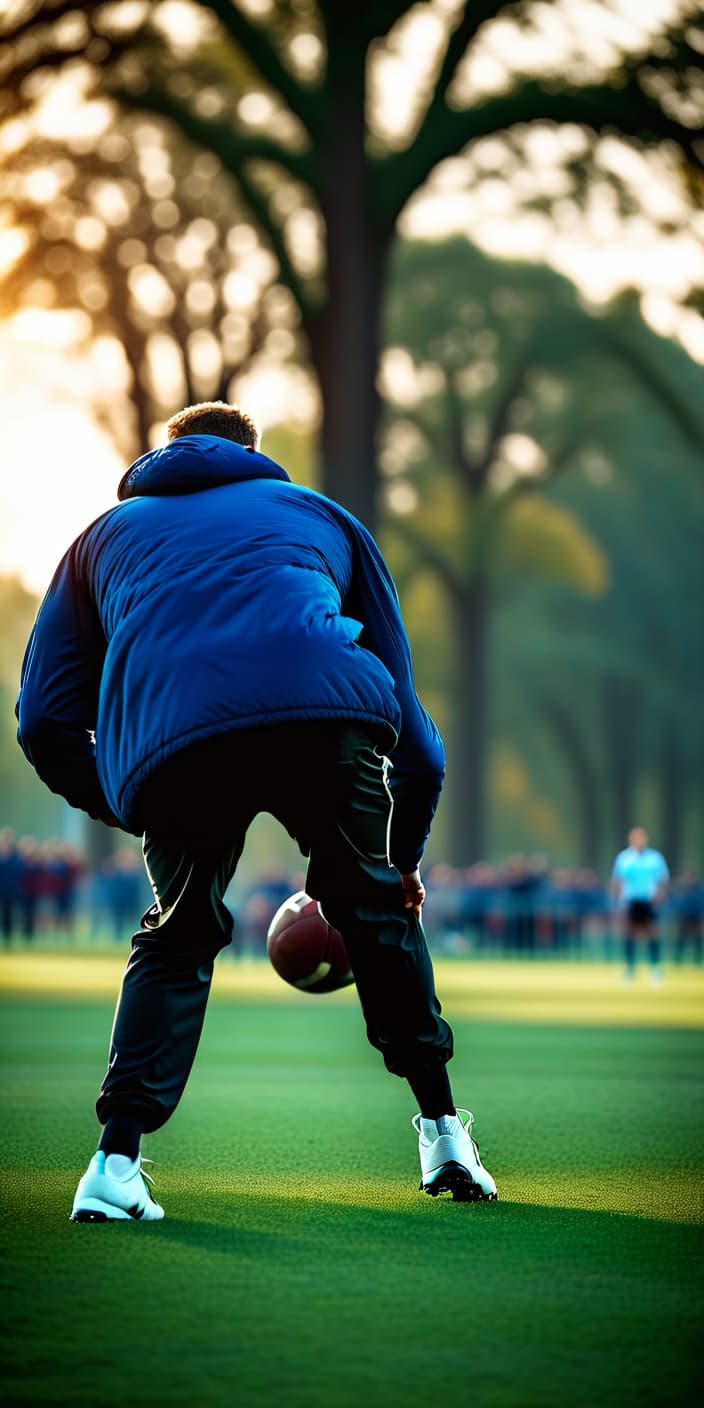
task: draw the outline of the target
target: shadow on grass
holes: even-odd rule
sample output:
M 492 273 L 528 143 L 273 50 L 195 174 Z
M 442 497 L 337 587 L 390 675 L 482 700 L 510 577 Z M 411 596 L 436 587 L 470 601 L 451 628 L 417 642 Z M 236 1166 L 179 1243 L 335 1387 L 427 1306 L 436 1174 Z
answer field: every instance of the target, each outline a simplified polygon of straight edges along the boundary
M 703 1253 L 701 1229 L 626 1215 L 512 1202 L 474 1205 L 417 1197 L 398 1206 L 376 1205 L 201 1188 L 194 1199 L 184 1185 L 171 1193 L 163 1223 L 81 1226 L 65 1223 L 48 1237 L 46 1225 L 31 1224 L 18 1240 L 13 1261 L 23 1267 L 5 1304 L 15 1319 L 18 1348 L 16 1374 L 27 1402 L 93 1404 L 98 1380 L 105 1405 L 169 1405 L 226 1408 L 235 1401 L 243 1408 L 358 1408 L 402 1408 L 428 1400 L 490 1408 L 682 1408 L 691 1402 L 698 1358 Z
M 475 1204 L 418 1198 L 418 1207 L 349 1206 L 338 1202 L 299 1197 L 275 1198 L 249 1195 L 226 1199 L 212 1196 L 206 1200 L 206 1215 L 200 1218 L 169 1216 L 155 1228 L 163 1240 L 226 1255 L 242 1256 L 250 1246 L 284 1240 L 293 1243 L 308 1239 L 317 1226 L 326 1238 L 357 1238 L 362 1246 L 367 1237 L 377 1245 L 386 1242 L 402 1247 L 431 1248 L 436 1256 L 449 1254 L 504 1255 L 512 1246 L 524 1256 L 528 1247 L 532 1256 L 539 1258 L 584 1256 L 596 1262 L 637 1255 L 638 1262 L 663 1259 L 672 1273 L 680 1256 L 683 1268 L 696 1273 L 704 1261 L 704 1227 L 615 1212 L 545 1206 L 515 1201 Z

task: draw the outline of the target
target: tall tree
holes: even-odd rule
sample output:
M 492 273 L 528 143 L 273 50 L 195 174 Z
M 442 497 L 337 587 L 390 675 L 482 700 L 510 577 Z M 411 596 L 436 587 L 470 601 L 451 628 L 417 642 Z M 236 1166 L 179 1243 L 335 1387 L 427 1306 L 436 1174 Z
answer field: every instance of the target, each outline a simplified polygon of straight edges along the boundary
M 586 533 L 571 508 L 546 494 L 554 484 L 585 461 L 635 455 L 641 443 L 643 418 L 652 421 L 649 403 L 656 403 L 673 439 L 699 448 L 704 444 L 704 418 L 699 411 L 703 375 L 682 350 L 648 330 L 627 298 L 596 317 L 582 307 L 571 284 L 547 268 L 490 259 L 459 238 L 439 247 L 420 243 L 398 246 L 387 310 L 387 351 L 381 370 L 388 403 L 381 455 L 395 535 L 403 539 L 412 555 L 434 571 L 444 590 L 455 638 L 452 723 L 451 830 L 454 861 L 486 855 L 488 725 L 492 623 L 495 604 L 533 579 L 548 579 L 597 597 L 606 585 L 606 564 L 593 535 Z M 633 778 L 633 711 L 611 681 L 604 698 L 613 715 L 614 770 Z M 555 701 L 549 715 L 565 748 L 567 724 Z M 593 853 L 596 819 L 591 801 L 585 846 Z
M 598 818 L 597 856 L 605 864 L 635 822 L 643 819 L 675 868 L 694 853 L 697 808 L 701 811 L 703 733 L 699 703 L 704 683 L 698 603 L 704 592 L 704 559 L 701 552 L 704 517 L 700 453 L 674 432 L 671 419 L 653 398 L 640 396 L 629 416 L 614 416 L 607 404 L 611 425 L 610 456 L 588 457 L 548 491 L 564 507 L 569 507 L 606 551 L 611 568 L 608 589 L 600 598 L 566 598 L 548 585 L 515 596 L 509 620 L 499 617 L 497 726 L 526 742 L 525 715 L 557 742 L 573 787 L 574 804 L 584 838 L 589 811 Z M 701 369 L 682 362 L 680 380 L 694 400 Z M 567 717 L 579 740 L 580 758 L 565 743 L 559 721 Z M 592 859 L 592 846 L 583 853 L 584 861 Z
M 298 304 L 321 394 L 324 488 L 373 526 L 377 491 L 375 441 L 380 409 L 376 378 L 386 266 L 400 214 L 439 163 L 488 136 L 508 134 L 534 123 L 578 124 L 594 132 L 616 132 L 645 145 L 668 143 L 692 169 L 701 169 L 701 29 L 692 0 L 680 0 L 671 29 L 634 25 L 628 51 L 607 40 L 608 58 L 579 50 L 565 18 L 566 54 L 537 67 L 521 57 L 521 37 L 538 37 L 543 6 L 478 0 L 449 5 L 391 0 L 344 4 L 331 0 L 250 8 L 244 0 L 191 0 L 206 26 L 190 50 L 157 2 L 125 8 L 89 2 L 77 11 L 71 0 L 28 0 L 3 27 L 11 46 L 6 67 L 8 112 L 23 107 L 64 66 L 86 61 L 93 87 L 171 122 L 195 147 L 213 152 L 238 185 L 239 193 L 278 260 L 279 276 Z M 399 45 L 423 10 L 428 13 L 424 73 L 415 86 L 409 119 L 401 132 L 390 130 L 379 96 Z M 491 52 L 492 27 L 500 37 L 501 64 Z M 263 101 L 243 107 L 241 99 L 254 91 Z M 495 82 L 486 82 L 487 56 Z

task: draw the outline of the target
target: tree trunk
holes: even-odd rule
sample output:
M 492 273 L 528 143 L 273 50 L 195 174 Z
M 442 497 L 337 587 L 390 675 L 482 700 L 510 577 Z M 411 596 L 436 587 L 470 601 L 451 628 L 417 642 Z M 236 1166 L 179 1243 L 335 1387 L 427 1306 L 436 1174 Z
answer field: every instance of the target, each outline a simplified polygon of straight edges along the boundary
M 322 492 L 342 504 L 375 533 L 378 513 L 376 461 L 380 403 L 374 373 L 378 363 L 378 332 L 381 277 L 378 268 L 369 267 L 372 258 L 361 271 L 361 279 L 350 292 L 357 301 L 357 306 L 338 307 L 334 323 L 326 312 L 311 332 L 311 355 L 318 378 L 323 408 L 320 445 L 322 464 Z
M 562 751 L 574 784 L 578 807 L 579 851 L 581 865 L 598 870 L 602 858 L 600 852 L 601 824 L 601 804 L 598 784 L 583 734 L 568 708 L 556 700 L 544 698 L 539 705 Z
M 665 728 L 661 741 L 659 758 L 660 772 L 660 799 L 661 833 L 652 839 L 655 847 L 662 850 L 672 874 L 677 874 L 682 864 L 682 846 L 686 783 L 680 746 L 677 736 L 671 728 Z
M 603 700 L 603 716 L 605 751 L 608 775 L 611 782 L 612 811 L 615 834 L 612 838 L 612 847 L 618 849 L 625 846 L 628 832 L 638 822 L 635 813 L 635 794 L 638 744 L 637 727 L 639 700 L 639 690 L 636 683 L 622 678 L 609 677 L 604 681 Z
M 125 355 L 129 365 L 132 378 L 132 386 L 130 398 L 135 413 L 136 423 L 136 437 L 139 456 L 149 449 L 149 435 L 153 421 L 151 398 L 144 384 L 144 369 L 145 341 L 141 334 L 131 324 L 128 316 L 124 314 L 118 321 Z
M 342 45 L 337 48 L 337 65 L 328 78 L 330 88 L 329 147 L 320 153 L 322 209 L 326 230 L 327 299 L 324 309 L 306 319 L 312 362 L 319 381 L 323 410 L 321 441 L 323 491 L 349 509 L 374 532 L 377 519 L 376 486 L 376 440 L 381 402 L 376 384 L 385 264 L 393 229 L 375 225 L 369 206 L 364 110 L 365 51 Z M 344 24 L 346 7 L 339 7 L 339 21 Z
M 490 599 L 488 582 L 482 574 L 476 574 L 454 604 L 456 653 L 451 730 L 448 752 L 448 806 L 450 826 L 447 857 L 451 864 L 465 866 L 487 857 L 487 734 L 488 654 Z

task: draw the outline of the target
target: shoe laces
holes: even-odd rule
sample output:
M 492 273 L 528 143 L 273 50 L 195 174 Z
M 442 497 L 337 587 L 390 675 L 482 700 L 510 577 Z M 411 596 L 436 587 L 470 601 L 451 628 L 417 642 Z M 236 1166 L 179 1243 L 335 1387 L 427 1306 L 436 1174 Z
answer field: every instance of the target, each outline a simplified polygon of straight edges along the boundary
M 478 1162 L 483 1167 L 478 1145 L 471 1133 L 475 1118 L 472 1112 L 463 1107 L 456 1107 L 456 1114 L 460 1121 L 473 1146 Z M 423 1117 L 418 1113 L 412 1120 L 412 1124 L 417 1133 L 421 1136 L 422 1128 L 421 1121 Z
M 474 1121 L 474 1116 L 472 1112 L 464 1108 L 456 1107 L 456 1114 L 458 1117 L 465 1116 L 466 1120 L 461 1120 L 463 1127 L 470 1137 L 472 1137 L 470 1132 Z M 419 1113 L 413 1117 L 411 1122 L 416 1132 L 420 1135 L 422 1127 L 421 1125 L 422 1115 Z
M 155 1184 L 155 1180 L 150 1173 L 146 1172 L 144 1168 L 145 1163 L 153 1164 L 155 1161 L 140 1155 L 140 1170 L 142 1177 L 154 1186 Z
M 471 1131 L 475 1118 L 472 1112 L 462 1107 L 457 1107 L 456 1112 L 458 1116 L 465 1116 L 467 1119 L 462 1121 L 466 1132 L 471 1135 Z
M 474 1121 L 474 1116 L 472 1112 L 463 1108 L 458 1108 L 457 1112 L 458 1116 L 466 1115 L 466 1121 L 464 1124 L 464 1128 L 472 1143 L 479 1163 L 481 1164 L 481 1159 L 477 1142 L 471 1132 Z
M 469 1137 L 473 1145 L 479 1163 L 483 1168 L 479 1148 L 476 1140 L 471 1133 L 472 1127 L 474 1123 L 474 1116 L 472 1112 L 463 1108 L 458 1108 L 457 1111 L 458 1116 L 466 1115 L 466 1122 L 464 1125 L 465 1130 Z

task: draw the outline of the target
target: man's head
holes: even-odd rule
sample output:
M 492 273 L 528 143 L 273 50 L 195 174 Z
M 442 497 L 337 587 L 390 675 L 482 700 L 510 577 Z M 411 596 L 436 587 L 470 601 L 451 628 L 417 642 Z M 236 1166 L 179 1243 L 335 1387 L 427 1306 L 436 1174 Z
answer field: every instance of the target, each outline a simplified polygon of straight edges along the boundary
M 635 827 L 630 831 L 628 839 L 630 847 L 639 851 L 646 849 L 648 844 L 648 835 L 644 828 L 640 827 Z
M 258 430 L 251 418 L 237 407 L 221 401 L 213 401 L 200 403 L 187 407 L 173 416 L 167 423 L 168 441 L 187 435 L 200 434 L 222 437 L 253 451 L 258 448 L 259 438 Z

